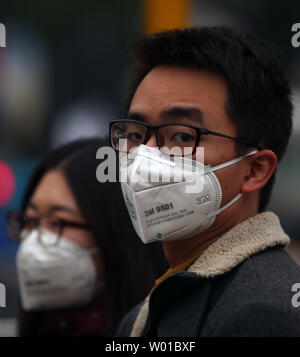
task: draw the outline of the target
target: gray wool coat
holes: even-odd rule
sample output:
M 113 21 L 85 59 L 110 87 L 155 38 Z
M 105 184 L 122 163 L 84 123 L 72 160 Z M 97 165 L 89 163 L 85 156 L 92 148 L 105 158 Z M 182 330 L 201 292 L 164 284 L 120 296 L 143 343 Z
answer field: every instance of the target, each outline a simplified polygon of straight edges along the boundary
M 300 268 L 287 254 L 282 248 L 290 241 L 288 237 L 284 232 L 276 215 L 270 212 L 265 212 L 245 220 L 233 228 L 208 247 L 202 255 L 185 271 L 174 274 L 166 279 L 143 301 L 129 312 L 121 322 L 117 331 L 116 336 L 173 337 L 244 336 L 300 336 L 300 307 L 293 306 L 292 299 L 296 292 L 292 290 L 293 285 L 300 282 Z

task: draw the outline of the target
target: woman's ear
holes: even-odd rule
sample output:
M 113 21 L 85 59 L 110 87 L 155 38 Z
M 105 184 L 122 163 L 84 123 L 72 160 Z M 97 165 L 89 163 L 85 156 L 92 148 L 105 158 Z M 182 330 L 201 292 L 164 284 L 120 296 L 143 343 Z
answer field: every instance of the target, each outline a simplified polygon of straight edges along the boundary
M 248 193 L 260 190 L 261 188 L 265 186 L 277 167 L 278 161 L 276 154 L 270 150 L 261 150 L 256 154 L 248 158 L 249 162 L 248 172 L 244 179 L 241 189 L 241 193 Z

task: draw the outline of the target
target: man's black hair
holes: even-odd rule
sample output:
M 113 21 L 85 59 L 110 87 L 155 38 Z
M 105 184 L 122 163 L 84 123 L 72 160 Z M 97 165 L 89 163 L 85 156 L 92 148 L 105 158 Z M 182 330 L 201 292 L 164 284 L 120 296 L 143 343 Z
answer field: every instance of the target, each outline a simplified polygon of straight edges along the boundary
M 292 128 L 292 104 L 290 99 L 291 93 L 289 82 L 278 60 L 272 44 L 259 38 L 253 34 L 240 33 L 227 26 L 220 26 L 216 27 L 199 27 L 171 30 L 143 37 L 134 42 L 134 51 L 137 61 L 134 79 L 127 99 L 126 114 L 136 90 L 143 78 L 155 67 L 162 65 L 211 71 L 222 76 L 226 80 L 228 91 L 228 97 L 226 105 L 226 111 L 229 117 L 236 125 L 238 137 L 254 145 L 259 144 L 271 150 L 277 155 L 278 161 L 282 158 L 288 143 Z M 265 187 L 261 190 L 259 212 L 265 209 L 270 197 L 275 178 L 275 172 Z M 237 143 L 237 151 L 241 150 Z

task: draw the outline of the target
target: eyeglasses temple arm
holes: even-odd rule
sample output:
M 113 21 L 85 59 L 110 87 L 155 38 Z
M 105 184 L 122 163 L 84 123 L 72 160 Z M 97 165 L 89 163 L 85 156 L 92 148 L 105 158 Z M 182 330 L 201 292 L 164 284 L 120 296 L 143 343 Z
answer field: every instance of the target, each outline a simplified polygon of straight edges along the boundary
M 207 135 L 210 134 L 216 136 L 227 138 L 234 140 L 240 143 L 251 147 L 255 147 L 259 149 L 259 150 L 263 150 L 263 148 L 261 146 L 257 145 L 253 145 L 237 138 L 232 137 L 224 134 L 222 134 L 212 131 L 205 129 L 202 131 L 201 129 L 201 134 Z

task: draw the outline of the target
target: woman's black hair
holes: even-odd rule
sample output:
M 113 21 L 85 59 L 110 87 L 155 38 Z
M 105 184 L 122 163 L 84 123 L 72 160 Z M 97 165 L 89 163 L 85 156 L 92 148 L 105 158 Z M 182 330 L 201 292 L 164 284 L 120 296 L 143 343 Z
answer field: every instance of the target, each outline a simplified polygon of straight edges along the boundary
M 142 243 L 133 228 L 123 199 L 120 184 L 116 182 L 109 182 L 101 183 L 96 180 L 96 169 L 101 161 L 96 159 L 96 153 L 99 148 L 108 145 L 108 140 L 92 139 L 83 139 L 65 145 L 49 153 L 35 169 L 30 179 L 22 201 L 21 208 L 25 210 L 39 182 L 48 171 L 58 169 L 62 171 L 74 195 L 82 214 L 92 228 L 103 255 L 107 290 L 106 299 L 109 325 L 107 329 L 107 336 L 113 336 L 120 320 L 130 309 L 145 297 L 151 288 L 155 279 L 166 270 L 168 266 L 160 245 L 156 243 L 146 246 Z M 31 335 L 36 333 L 35 329 L 38 324 L 40 313 L 32 312 L 27 312 L 21 309 L 19 321 L 19 336 Z

